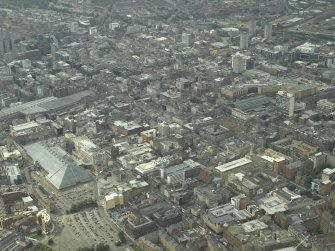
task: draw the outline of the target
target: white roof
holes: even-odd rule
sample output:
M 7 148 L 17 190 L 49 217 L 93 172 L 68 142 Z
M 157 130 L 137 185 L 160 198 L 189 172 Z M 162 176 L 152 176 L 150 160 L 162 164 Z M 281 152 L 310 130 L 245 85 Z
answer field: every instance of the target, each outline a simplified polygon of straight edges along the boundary
M 24 203 L 28 203 L 33 201 L 33 199 L 29 196 L 25 197 L 23 197 L 22 200 Z
M 275 161 L 282 161 L 286 159 L 283 157 L 278 157 L 274 158 L 270 156 L 266 155 L 264 155 L 260 157 L 262 157 L 262 158 L 272 163 Z
M 47 223 L 48 222 L 52 219 L 51 218 L 46 209 L 43 209 L 37 213 L 37 217 L 41 217 L 43 220 L 43 221 Z
M 148 173 L 157 169 L 159 165 L 159 164 L 156 163 L 156 161 L 150 161 L 152 162 L 144 163 L 143 163 L 135 167 L 135 170 L 140 173 L 143 174 Z
M 235 160 L 230 162 L 216 167 L 217 170 L 223 173 L 224 172 L 234 169 L 238 167 L 240 167 L 251 163 L 253 162 L 249 159 L 244 157 L 245 158 L 241 158 L 237 160 Z
M 116 197 L 118 197 L 122 195 L 114 192 L 110 194 L 105 196 L 105 200 L 108 201 L 114 199 Z
M 333 173 L 335 173 L 335 168 L 333 169 L 327 168 L 323 170 L 323 173 L 329 175 Z
M 12 126 L 11 129 L 15 131 L 19 131 L 28 129 L 36 127 L 40 126 L 38 125 L 40 124 L 34 121 L 32 121 L 30 122 L 21 124 Z

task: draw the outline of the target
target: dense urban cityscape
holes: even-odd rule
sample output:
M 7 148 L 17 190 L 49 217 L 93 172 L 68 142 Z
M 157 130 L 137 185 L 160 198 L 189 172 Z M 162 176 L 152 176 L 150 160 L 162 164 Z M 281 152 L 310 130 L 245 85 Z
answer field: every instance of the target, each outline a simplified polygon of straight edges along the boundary
M 153 251 L 306 251 L 335 251 L 335 0 L 34 0 L 0 0 L 0 186 L 0 251 L 102 251 L 106 250 Z

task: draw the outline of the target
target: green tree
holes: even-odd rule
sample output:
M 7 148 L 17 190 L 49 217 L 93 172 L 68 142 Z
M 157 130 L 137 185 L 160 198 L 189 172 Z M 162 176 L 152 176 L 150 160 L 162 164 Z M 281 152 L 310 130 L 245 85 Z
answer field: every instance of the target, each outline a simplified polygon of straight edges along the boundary
M 118 236 L 121 242 L 123 243 L 127 242 L 126 241 L 125 233 L 123 231 L 119 231 Z
M 42 236 L 42 234 L 43 234 L 41 229 L 39 227 L 36 232 L 38 236 Z
M 81 211 L 83 209 L 91 207 L 95 207 L 98 206 L 97 202 L 91 198 L 79 202 L 75 204 L 72 204 L 71 208 L 65 212 L 68 214 L 73 213 L 75 213 Z

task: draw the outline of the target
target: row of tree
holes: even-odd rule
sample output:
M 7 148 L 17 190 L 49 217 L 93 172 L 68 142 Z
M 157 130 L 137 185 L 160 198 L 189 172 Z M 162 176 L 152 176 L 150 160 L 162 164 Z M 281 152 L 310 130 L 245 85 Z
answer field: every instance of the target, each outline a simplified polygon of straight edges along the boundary
M 98 205 L 96 201 L 91 198 L 89 199 L 84 200 L 72 205 L 70 209 L 66 211 L 67 214 L 74 213 L 78 212 L 86 208 L 93 207 L 97 207 Z
M 91 247 L 78 248 L 77 251 L 106 251 L 110 250 L 110 249 L 109 245 L 103 243 L 99 243 L 99 244 L 95 246 L 96 245 L 92 245 Z

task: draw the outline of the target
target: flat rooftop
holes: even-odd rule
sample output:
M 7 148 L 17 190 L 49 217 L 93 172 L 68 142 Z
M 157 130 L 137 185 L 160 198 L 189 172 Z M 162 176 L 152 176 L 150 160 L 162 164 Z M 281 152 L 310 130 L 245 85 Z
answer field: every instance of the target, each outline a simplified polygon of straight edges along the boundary
M 242 224 L 243 231 L 247 233 L 256 231 L 268 228 L 268 224 L 267 226 L 266 224 L 262 222 L 257 219 L 250 221 Z
M 165 168 L 165 172 L 164 170 L 166 176 L 170 174 L 184 171 L 200 166 L 200 164 L 190 159 L 189 160 L 185 160 L 183 163 Z
M 223 173 L 234 169 L 251 163 L 253 162 L 249 159 L 244 157 L 237 160 L 232 161 L 228 163 L 215 167 L 219 172 Z
M 245 112 L 251 111 L 255 109 L 266 105 L 270 103 L 271 101 L 271 99 L 265 96 L 261 95 L 256 95 L 258 96 L 251 97 L 241 100 L 234 102 L 234 105 L 236 108 Z
M 159 166 L 155 160 L 153 160 L 147 163 L 143 163 L 135 167 L 135 170 L 140 173 L 142 174 L 146 174 L 152 172 L 156 170 L 158 170 Z
M 34 121 L 32 121 L 30 122 L 21 124 L 12 126 L 11 129 L 14 131 L 20 131 L 30 129 L 36 127 L 40 126 L 38 125 L 40 124 Z
M 260 203 L 259 208 L 265 210 L 267 214 L 273 215 L 274 214 L 277 212 L 282 212 L 286 211 L 286 203 L 282 203 L 279 198 L 275 197 L 265 197 L 259 200 Z
M 246 219 L 252 217 L 252 215 L 246 210 L 239 210 L 235 208 L 232 204 L 229 203 L 224 205 L 208 210 L 207 215 L 208 219 L 212 222 L 217 224 L 218 223 L 222 224 Z

